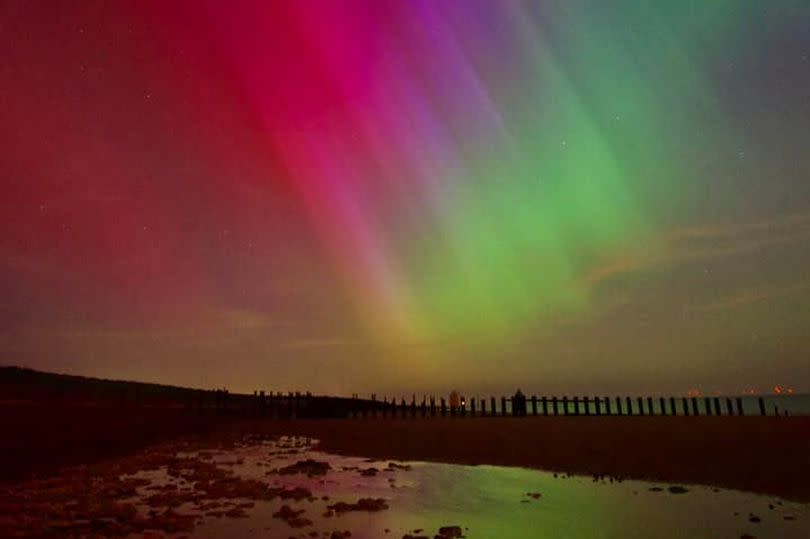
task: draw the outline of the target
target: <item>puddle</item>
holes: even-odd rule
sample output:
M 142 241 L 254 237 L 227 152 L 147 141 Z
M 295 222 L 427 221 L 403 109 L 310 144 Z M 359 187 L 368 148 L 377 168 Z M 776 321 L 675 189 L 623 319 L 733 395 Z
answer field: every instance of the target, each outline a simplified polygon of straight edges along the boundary
M 220 440 L 206 443 L 182 441 L 156 446 L 121 459 L 66 470 L 57 477 L 32 481 L 0 489 L 0 537 L 126 537 L 134 539 L 185 538 L 309 538 L 346 539 L 422 537 L 515 538 L 691 538 L 757 538 L 802 539 L 810 536 L 810 506 L 742 492 L 710 488 L 560 475 L 522 468 L 383 461 L 332 455 L 318 451 L 313 441 L 301 438 L 264 439 L 252 437 L 240 440 Z
M 810 537 L 810 507 L 747 493 L 697 486 L 678 488 L 665 484 L 563 476 L 536 470 L 491 466 L 468 466 L 418 462 L 404 463 L 329 455 L 312 449 L 308 440 L 283 437 L 279 442 L 266 441 L 237 447 L 221 452 L 203 452 L 204 460 L 231 471 L 241 479 L 262 481 L 283 492 L 305 491 L 306 497 L 266 500 L 234 497 L 227 506 L 205 509 L 210 500 L 185 503 L 175 508 L 178 513 L 203 514 L 190 536 L 202 538 L 277 537 L 332 537 L 335 532 L 350 532 L 352 538 L 402 537 L 406 535 L 434 537 L 443 526 L 459 526 L 466 537 L 473 538 L 617 538 L 621 537 L 692 538 L 745 537 L 795 539 Z M 125 476 L 149 480 L 151 485 L 138 487 L 134 500 L 140 513 L 151 509 L 144 501 L 161 485 L 173 484 L 189 493 L 199 489 L 181 477 L 170 478 L 165 468 Z M 340 502 L 350 506 L 361 500 L 383 500 L 388 509 L 339 511 L 334 506 Z M 224 512 L 241 505 L 240 518 L 225 517 Z M 177 455 L 193 461 L 201 456 L 192 452 Z M 288 508 L 287 520 L 277 517 L 285 504 Z M 308 458 L 315 462 L 295 466 Z

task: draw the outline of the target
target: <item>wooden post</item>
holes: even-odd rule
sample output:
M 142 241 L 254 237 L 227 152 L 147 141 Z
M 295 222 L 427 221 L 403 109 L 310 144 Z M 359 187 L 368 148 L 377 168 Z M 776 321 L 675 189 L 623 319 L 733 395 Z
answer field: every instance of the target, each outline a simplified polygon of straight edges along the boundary
M 609 416 L 612 415 L 611 408 L 611 401 L 609 397 L 604 397 L 605 409 L 605 414 Z
M 486 400 L 487 399 L 483 398 L 481 400 L 481 416 L 486 416 Z
M 580 415 L 579 398 L 578 396 L 574 396 L 573 399 L 574 415 L 576 416 Z
M 688 403 L 688 399 L 686 397 L 682 397 L 682 401 L 683 415 L 685 416 L 689 416 L 690 414 Z
M 427 397 L 423 394 L 423 399 L 421 403 L 421 414 L 422 418 L 425 418 L 427 414 Z
M 444 397 L 442 397 L 440 401 L 441 407 L 441 416 L 444 417 L 446 416 L 447 407 L 446 406 L 446 402 Z
M 632 402 L 631 397 L 627 396 L 626 399 L 626 408 L 627 408 L 626 412 L 628 416 L 632 416 L 633 414 Z
M 563 396 L 562 400 L 563 412 L 565 416 L 569 415 L 568 403 L 568 399 L 567 396 Z
M 503 416 L 507 416 L 506 397 L 501 396 L 501 415 Z
M 431 417 L 435 417 L 436 413 L 436 404 L 435 397 L 433 394 L 430 398 L 430 413 Z
M 648 409 L 647 411 L 648 415 L 655 415 L 654 413 L 653 398 L 648 396 L 647 401 Z
M 535 417 L 537 414 L 537 397 L 533 394 L 531 398 L 532 408 L 532 413 Z
M 722 415 L 720 404 L 720 400 L 718 397 L 714 397 L 713 401 L 714 407 L 714 411 L 715 415 Z
M 556 396 L 553 396 L 552 399 L 553 415 L 558 417 L 559 413 L 558 406 L 558 401 Z
M 711 399 L 708 397 L 704 397 L 704 406 L 706 414 L 707 415 L 712 415 L 711 403 Z
M 743 416 L 744 414 L 742 399 L 739 397 L 736 398 L 737 414 L 739 416 Z
M 667 416 L 666 405 L 666 401 L 664 397 L 660 397 L 659 400 L 659 408 L 660 406 L 659 414 L 663 416 Z
M 734 414 L 733 404 L 731 399 L 732 398 L 728 397 L 726 399 L 726 403 L 727 413 L 729 416 L 733 416 Z
M 542 396 L 542 408 L 543 414 L 544 416 L 548 416 L 548 409 L 547 404 L 548 406 L 548 401 L 546 396 Z
M 758 400 L 759 408 L 762 416 L 768 415 L 766 413 L 766 411 L 763 397 L 759 397 Z
M 697 416 L 699 416 L 699 409 L 698 404 L 697 397 L 692 397 L 691 399 L 692 411 L 692 415 Z
M 475 418 L 476 410 L 476 400 L 473 396 L 470 401 L 470 408 L 471 416 Z
M 584 403 L 584 415 L 589 416 L 590 414 L 590 400 L 588 396 L 584 396 L 586 397 L 583 397 Z
M 642 396 L 637 398 L 638 408 L 638 415 L 642 415 L 641 416 L 645 415 L 643 404 L 643 400 Z
M 595 411 L 595 415 L 597 416 L 601 416 L 601 398 L 599 397 L 594 397 Z
M 670 397 L 670 407 L 671 415 L 676 416 L 677 414 L 675 399 L 674 397 Z
M 616 398 L 617 414 L 619 416 L 623 415 L 622 404 L 621 399 L 618 395 Z
M 496 416 L 497 414 L 496 404 L 496 400 L 494 396 L 491 396 L 490 400 L 491 406 L 491 416 Z

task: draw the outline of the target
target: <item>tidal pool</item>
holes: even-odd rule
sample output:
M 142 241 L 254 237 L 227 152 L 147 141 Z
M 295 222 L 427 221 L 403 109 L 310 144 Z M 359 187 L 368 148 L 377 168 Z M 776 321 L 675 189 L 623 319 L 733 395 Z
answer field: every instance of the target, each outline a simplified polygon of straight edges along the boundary
M 258 441 L 219 451 L 179 453 L 180 458 L 203 458 L 208 462 L 232 471 L 235 477 L 260 480 L 288 493 L 299 487 L 308 490 L 311 495 L 263 500 L 255 497 L 231 498 L 227 506 L 212 509 L 199 500 L 176 505 L 175 512 L 199 515 L 191 533 L 171 534 L 203 538 L 287 538 L 338 537 L 347 530 L 352 538 L 401 538 L 405 535 L 435 537 L 441 527 L 458 526 L 467 538 L 689 538 L 757 538 L 804 539 L 810 536 L 810 506 L 748 493 L 701 486 L 676 487 L 667 484 L 565 476 L 537 470 L 494 466 L 470 466 L 420 462 L 396 463 L 332 455 L 317 451 L 309 439 L 283 438 L 276 441 Z M 178 492 L 193 493 L 196 487 L 180 473 L 171 478 L 164 467 L 127 476 L 148 480 L 150 484 L 139 487 L 133 502 L 144 515 L 157 506 L 147 501 L 161 485 L 172 484 Z M 328 509 L 339 501 L 354 504 L 361 499 L 385 500 L 386 509 L 337 511 Z M 274 516 L 285 506 L 299 513 L 286 520 Z M 328 465 L 307 464 L 291 468 L 285 468 L 307 459 Z M 223 511 L 241 504 L 234 517 L 226 516 Z

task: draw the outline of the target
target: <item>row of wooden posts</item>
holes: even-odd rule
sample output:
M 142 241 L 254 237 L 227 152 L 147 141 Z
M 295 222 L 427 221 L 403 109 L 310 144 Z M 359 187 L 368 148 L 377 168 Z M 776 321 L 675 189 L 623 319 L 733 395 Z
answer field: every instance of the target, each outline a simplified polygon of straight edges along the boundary
M 403 397 L 399 403 L 395 399 L 378 401 L 374 395 L 370 400 L 354 398 L 350 413 L 354 417 L 380 416 L 385 417 L 470 416 L 561 416 L 638 416 L 651 415 L 674 416 L 691 416 L 710 415 L 745 416 L 742 398 L 698 397 L 659 397 L 657 411 L 654 397 L 614 397 L 539 397 L 500 397 L 500 409 L 496 397 L 490 397 L 489 402 L 484 398 L 463 401 L 457 406 L 450 406 L 444 398 L 440 398 L 438 404 L 435 397 L 423 398 L 422 403 L 417 403 L 415 397 L 408 404 Z M 764 399 L 760 397 L 758 401 L 760 415 L 767 415 Z M 780 414 L 777 408 L 774 415 Z
M 292 418 L 305 416 L 308 409 L 312 407 L 313 402 L 322 401 L 329 398 L 319 397 L 313 397 L 311 393 L 293 392 L 276 392 L 254 391 L 253 395 L 235 394 L 223 389 L 204 391 L 206 390 L 195 391 L 185 405 L 201 411 L 209 410 L 221 414 L 225 414 L 249 416 L 265 416 L 277 418 Z M 350 399 L 342 399 L 348 403 Z M 348 411 L 348 406 L 343 407 Z
M 293 392 L 288 393 L 255 391 L 253 395 L 232 394 L 225 390 L 195 391 L 194 396 L 187 404 L 199 409 L 214 409 L 219 412 L 282 418 L 305 417 L 382 417 L 491 416 L 650 416 L 745 416 L 742 397 L 614 397 L 545 397 L 515 395 L 508 397 L 473 398 L 451 405 L 445 398 L 425 397 L 418 403 L 414 395 L 409 403 L 404 399 L 378 400 L 375 394 L 368 400 L 355 395 L 351 398 L 315 397 L 309 393 Z M 760 415 L 768 415 L 764 399 L 758 397 L 758 410 Z M 773 415 L 780 415 L 778 408 L 774 408 Z

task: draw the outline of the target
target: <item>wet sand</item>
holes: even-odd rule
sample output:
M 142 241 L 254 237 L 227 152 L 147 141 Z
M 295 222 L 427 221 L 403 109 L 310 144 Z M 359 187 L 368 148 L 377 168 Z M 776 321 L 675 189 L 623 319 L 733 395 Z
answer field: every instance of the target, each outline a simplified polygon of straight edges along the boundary
M 321 440 L 320 449 L 336 454 L 365 456 L 369 458 L 515 466 L 590 475 L 601 474 L 623 478 L 710 485 L 773 495 L 796 501 L 810 502 L 810 417 L 528 417 L 524 418 L 365 419 L 351 420 L 266 421 L 243 424 L 239 427 L 252 432 L 309 436 Z
M 335 539 L 357 538 L 452 539 L 465 536 L 516 539 L 543 536 L 566 538 L 597 537 L 645 537 L 706 539 L 721 537 L 800 539 L 807 537 L 810 514 L 808 505 L 747 493 L 710 488 L 633 481 L 597 480 L 514 467 L 468 466 L 420 462 L 402 462 L 333 455 L 319 451 L 312 438 L 245 435 L 232 431 L 183 438 L 145 448 L 129 455 L 65 469 L 56 477 L 30 480 L 0 487 L 0 537 L 123 537 L 128 539 L 233 538 L 273 537 L 296 539 L 324 538 Z
M 273 421 L 198 417 L 198 422 L 153 410 L 147 416 L 158 425 L 144 431 L 143 411 L 100 430 L 101 423 L 90 423 L 82 431 L 89 439 L 72 439 L 71 458 L 81 458 L 88 466 L 73 466 L 33 479 L 0 484 L 0 536 L 179 537 L 252 537 L 260 527 L 267 536 L 306 539 L 315 536 L 345 539 L 347 530 L 360 539 L 383 536 L 422 537 L 415 530 L 462 524 L 488 538 L 506 522 L 524 522 L 522 508 L 537 508 L 532 514 L 554 530 L 562 526 L 575 537 L 588 536 L 576 530 L 618 526 L 616 536 L 647 529 L 641 536 L 656 536 L 663 517 L 669 518 L 668 530 L 690 530 L 689 537 L 702 537 L 719 526 L 741 537 L 805 537 L 808 505 L 791 503 L 809 501 L 810 418 L 582 418 L 486 418 L 319 420 Z M 468 468 L 416 461 L 516 466 L 566 472 L 561 474 L 491 466 Z M 114 439 L 119 443 L 101 453 L 80 453 L 89 442 Z M 777 496 L 788 501 L 709 488 L 691 487 L 694 482 Z M 56 444 L 41 448 L 51 466 L 63 461 L 65 455 Z M 505 537 L 525 538 L 536 534 L 533 527 L 516 526 Z M 187 435 L 167 432 L 171 425 L 206 431 Z M 166 442 L 148 443 L 138 435 L 167 436 Z M 63 436 L 75 421 L 48 434 Z M 622 479 L 648 479 L 654 482 L 640 483 Z M 13 463 L 26 462 L 8 453 Z

